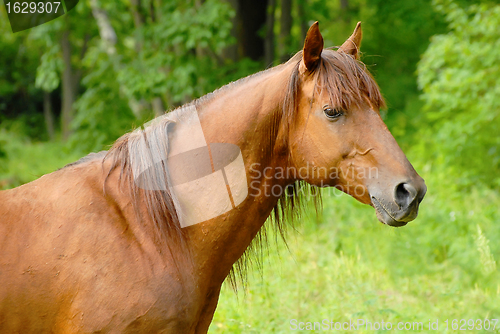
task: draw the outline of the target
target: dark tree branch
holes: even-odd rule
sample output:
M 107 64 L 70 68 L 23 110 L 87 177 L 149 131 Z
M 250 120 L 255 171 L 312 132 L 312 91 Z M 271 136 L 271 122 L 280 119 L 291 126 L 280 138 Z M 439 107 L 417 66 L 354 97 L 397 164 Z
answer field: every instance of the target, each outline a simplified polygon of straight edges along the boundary
M 274 51 L 274 30 L 275 14 L 276 0 L 269 0 L 266 19 L 266 27 L 265 50 L 265 62 L 266 66 L 272 66 L 274 61 L 275 52 Z
M 289 57 L 289 43 L 292 23 L 291 8 L 291 0 L 281 0 L 281 6 L 280 29 L 279 47 L 280 59 L 281 62 L 287 61 Z

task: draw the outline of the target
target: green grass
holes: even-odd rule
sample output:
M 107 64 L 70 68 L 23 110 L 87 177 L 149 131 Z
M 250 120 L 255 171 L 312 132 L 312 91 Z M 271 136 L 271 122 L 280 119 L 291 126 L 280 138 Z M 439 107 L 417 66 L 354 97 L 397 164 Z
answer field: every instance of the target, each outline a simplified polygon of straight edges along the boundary
M 289 233 L 289 251 L 282 245 L 272 248 L 264 262 L 261 274 L 256 269 L 250 274 L 247 287 L 236 295 L 228 285 L 224 285 L 217 311 L 209 333 L 291 333 L 290 319 L 305 322 L 321 322 L 325 319 L 341 322 L 358 319 L 374 322 L 391 322 L 395 328 L 399 322 L 423 322 L 423 333 L 487 333 L 483 330 L 451 330 L 452 319 L 500 319 L 500 277 L 494 260 L 499 258 L 500 246 L 497 241 L 500 235 L 497 225 L 500 220 L 500 197 L 496 192 L 479 187 L 468 191 L 456 189 L 444 171 L 432 170 L 431 166 L 421 166 L 428 186 L 428 193 L 423 203 L 417 220 L 402 228 L 392 228 L 378 223 L 372 208 L 362 205 L 345 195 L 325 195 L 323 214 L 318 218 L 310 209 L 303 218 L 298 231 Z M 438 318 L 440 326 L 438 331 L 428 331 L 429 319 L 435 322 Z M 364 327 L 355 333 L 388 332 L 380 330 L 366 330 Z M 445 331 L 445 319 L 450 330 Z M 354 332 L 341 330 L 336 332 Z
M 19 136 L 0 128 L 0 190 L 15 187 L 31 181 L 38 178 L 43 175 L 54 171 L 65 166 L 66 164 L 77 160 L 86 154 L 77 150 L 70 151 L 65 145 L 58 141 L 48 142 L 33 142 L 26 138 Z

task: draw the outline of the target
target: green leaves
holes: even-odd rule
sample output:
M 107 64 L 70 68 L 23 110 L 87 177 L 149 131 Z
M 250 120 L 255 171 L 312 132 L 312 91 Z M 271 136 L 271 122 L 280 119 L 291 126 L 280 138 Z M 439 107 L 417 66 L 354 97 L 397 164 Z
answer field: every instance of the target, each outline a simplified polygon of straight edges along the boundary
M 59 77 L 61 72 L 62 72 L 63 64 L 59 54 L 60 50 L 58 43 L 51 46 L 46 53 L 42 55 L 41 59 L 40 64 L 37 69 L 36 79 L 35 83 L 35 87 L 40 88 L 48 92 L 55 90 L 59 85 L 60 81 Z
M 449 23 L 450 33 L 434 36 L 429 47 L 423 55 L 418 67 L 418 84 L 423 91 L 422 98 L 425 103 L 426 121 L 431 124 L 426 133 L 433 136 L 423 136 L 431 140 L 435 151 L 444 157 L 446 163 L 452 167 L 461 176 L 464 185 L 479 181 L 496 186 L 500 186 L 500 137 L 500 98 L 500 29 L 500 5 L 472 5 L 464 10 L 451 0 L 435 0 L 434 4 L 438 10 L 444 13 Z
M 137 99 L 144 99 L 149 100 L 157 96 L 164 96 L 167 104 L 172 105 L 184 102 L 208 92 L 207 87 L 200 75 L 207 66 L 213 70 L 222 65 L 217 62 L 218 56 L 224 47 L 230 43 L 231 17 L 235 14 L 229 5 L 220 1 L 210 0 L 199 6 L 186 6 L 182 1 L 177 1 L 178 6 L 166 5 L 161 6 L 160 20 L 146 24 L 131 34 L 142 45 L 138 54 L 135 47 L 124 51 L 123 56 L 124 67 L 118 72 L 118 79 L 126 87 L 126 91 Z
M 86 75 L 82 82 L 86 90 L 75 104 L 77 115 L 73 125 L 76 132 L 72 141 L 73 145 L 86 146 L 87 149 L 97 150 L 106 144 L 110 144 L 119 136 L 153 116 L 152 100 L 160 98 L 166 110 L 194 99 L 228 82 L 230 77 L 219 77 L 213 73 L 219 70 L 223 72 L 225 64 L 220 55 L 222 49 L 230 43 L 231 17 L 235 14 L 228 4 L 219 0 L 208 0 L 199 5 L 189 1 L 174 0 L 163 4 L 148 4 L 142 1 L 142 7 L 135 12 L 137 21 L 128 12 L 127 4 L 121 3 L 126 8 L 108 8 L 103 4 L 117 37 L 116 52 L 112 54 L 106 52 L 105 46 L 95 36 L 83 61 L 83 65 Z
M 76 134 L 70 138 L 69 146 L 83 148 L 89 151 L 97 151 L 103 149 L 103 146 L 111 144 L 118 137 L 129 130 L 136 119 L 127 103 L 126 96 L 120 90 L 120 86 L 116 79 L 116 71 L 113 60 L 99 48 L 95 47 L 90 49 L 84 62 L 93 69 L 82 81 L 83 85 L 87 88 L 80 98 L 73 104 L 77 112 L 72 126 Z

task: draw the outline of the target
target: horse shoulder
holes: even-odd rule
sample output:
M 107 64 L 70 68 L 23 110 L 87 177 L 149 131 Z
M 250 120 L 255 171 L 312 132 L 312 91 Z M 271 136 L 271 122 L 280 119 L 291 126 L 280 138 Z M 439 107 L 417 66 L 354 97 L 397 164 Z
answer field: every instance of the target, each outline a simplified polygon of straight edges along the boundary
M 16 331 L 31 332 L 30 328 L 46 328 L 76 332 L 90 332 L 102 330 L 157 332 L 164 329 L 185 331 L 192 323 L 190 298 L 186 291 L 191 290 L 170 265 L 162 260 L 157 250 L 150 242 L 137 223 L 125 196 L 117 188 L 114 176 L 110 176 L 111 188 L 107 195 L 103 190 L 105 174 L 99 160 L 67 167 L 20 187 L 0 193 L 0 280 L 4 283 L 0 287 L 0 319 L 11 319 L 0 323 L 0 331 Z

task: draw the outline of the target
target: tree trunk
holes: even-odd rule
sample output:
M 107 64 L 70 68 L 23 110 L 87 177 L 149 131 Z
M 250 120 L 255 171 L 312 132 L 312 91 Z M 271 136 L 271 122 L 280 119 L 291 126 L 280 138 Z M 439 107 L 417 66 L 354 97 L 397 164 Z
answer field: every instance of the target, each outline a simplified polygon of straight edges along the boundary
M 238 11 L 239 13 L 238 4 L 238 0 L 226 0 L 226 2 L 230 4 L 233 9 L 236 13 L 231 20 L 232 23 L 231 34 L 235 39 L 238 39 L 238 32 L 239 28 Z M 238 40 L 237 40 L 235 44 L 229 45 L 223 50 L 222 55 L 223 59 L 229 59 L 235 62 L 238 60 Z
M 340 6 L 341 10 L 345 12 L 345 10 L 346 12 L 349 6 L 348 5 L 348 0 L 340 0 Z
M 135 27 L 137 28 L 141 27 L 144 21 L 144 20 L 140 12 L 141 10 L 141 0 L 130 0 L 131 4 L 131 9 Z
M 261 60 L 265 58 L 265 39 L 260 35 L 262 27 L 265 25 L 268 17 L 268 4 L 270 0 L 223 0 L 232 6 L 236 13 L 232 21 L 233 27 L 231 34 L 236 38 L 236 45 L 227 47 L 223 52 L 223 58 L 235 61 L 243 58 L 248 57 L 254 60 Z
M 62 139 L 67 140 L 71 133 L 71 123 L 74 117 L 73 103 L 75 102 L 76 92 L 76 88 L 71 61 L 71 45 L 69 39 L 69 30 L 65 30 L 62 35 L 61 40 L 61 45 L 64 67 L 62 78 L 62 99 L 61 122 Z
M 54 125 L 54 119 L 52 107 L 51 96 L 50 92 L 44 91 L 44 99 L 43 108 L 46 127 L 48 135 L 50 140 L 53 140 L 55 136 Z
M 115 45 L 117 41 L 117 36 L 114 29 L 111 24 L 106 11 L 100 8 L 99 4 L 97 0 L 91 0 L 90 3 L 92 9 L 92 13 L 95 19 L 98 26 L 100 36 L 105 45 L 106 51 L 109 56 L 113 56 L 116 52 Z
M 265 65 L 269 67 L 273 66 L 274 58 L 274 28 L 275 14 L 276 0 L 269 0 L 266 21 L 266 27 L 265 50 Z
M 349 19 L 348 14 L 349 5 L 348 1 L 350 0 L 340 0 L 340 17 L 343 22 L 347 24 L 349 23 Z
M 268 0 L 238 0 L 238 20 L 240 24 L 238 31 L 238 51 L 240 58 L 244 57 L 248 57 L 254 60 L 261 60 L 264 56 L 264 39 L 259 34 L 259 32 L 266 21 L 267 8 Z
M 137 30 L 142 27 L 143 23 L 144 23 L 144 19 L 141 13 L 141 0 L 130 0 L 131 4 L 131 8 L 132 14 L 134 20 L 134 24 L 136 29 Z M 142 41 L 140 41 L 136 36 L 135 43 L 135 49 L 138 54 L 141 51 L 142 47 Z
M 109 19 L 107 12 L 101 8 L 98 0 L 90 0 L 90 4 L 92 11 L 92 13 L 97 23 L 101 39 L 103 42 L 105 50 L 108 55 L 113 62 L 113 68 L 116 73 L 122 66 L 118 57 L 116 57 L 116 50 L 115 46 L 117 42 L 117 35 Z M 120 92 L 124 94 L 127 98 L 129 107 L 137 118 L 141 118 L 144 107 L 143 101 L 137 101 L 135 98 L 124 93 L 126 91 L 122 85 L 120 85 Z M 136 49 L 143 46 L 135 44 Z M 139 21 L 134 23 L 136 24 L 140 23 Z M 136 7 L 136 10 L 141 9 Z M 139 5 L 139 2 L 135 3 Z
M 280 61 L 285 63 L 289 58 L 289 49 L 290 35 L 292 23 L 291 8 L 291 0 L 281 0 L 281 6 L 280 29 L 279 47 Z
M 156 118 L 157 117 L 163 115 L 165 112 L 165 110 L 162 99 L 159 97 L 154 97 L 152 101 L 152 107 Z
M 300 23 L 301 39 L 302 43 L 304 41 L 309 27 L 305 3 L 303 3 L 307 0 L 299 0 L 298 3 L 298 14 Z

